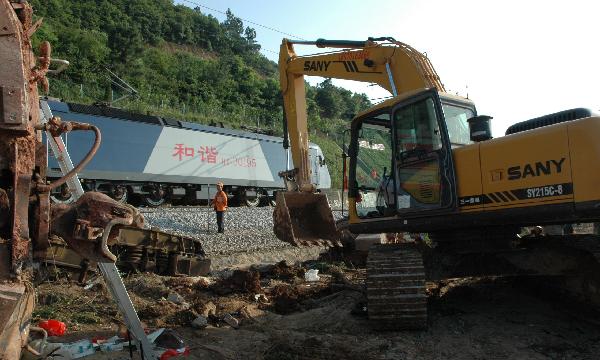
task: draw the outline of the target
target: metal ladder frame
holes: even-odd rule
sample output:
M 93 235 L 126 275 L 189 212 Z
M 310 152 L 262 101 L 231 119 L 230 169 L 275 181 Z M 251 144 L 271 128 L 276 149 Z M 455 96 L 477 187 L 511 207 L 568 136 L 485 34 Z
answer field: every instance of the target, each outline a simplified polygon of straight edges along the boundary
M 118 308 L 124 319 L 130 334 L 137 340 L 143 360 L 156 360 L 158 358 L 154 351 L 154 347 L 146 335 L 142 327 L 141 322 L 126 289 L 115 263 L 98 263 L 98 267 Z M 59 165 L 63 175 L 67 174 L 74 167 L 63 141 L 61 137 L 54 137 L 46 130 L 46 138 Z M 83 195 L 84 191 L 76 173 L 66 183 L 71 193 L 75 200 Z M 40 122 L 43 124 L 47 123 L 49 119 L 53 117 L 51 110 L 46 100 L 40 99 Z M 108 236 L 107 232 L 104 236 Z

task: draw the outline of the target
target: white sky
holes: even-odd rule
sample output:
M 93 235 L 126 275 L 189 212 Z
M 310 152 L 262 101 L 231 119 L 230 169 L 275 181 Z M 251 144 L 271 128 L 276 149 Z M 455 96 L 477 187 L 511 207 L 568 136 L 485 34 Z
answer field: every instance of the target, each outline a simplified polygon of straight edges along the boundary
M 175 0 L 191 7 L 195 3 L 222 11 L 230 8 L 237 17 L 310 40 L 320 38 L 333 39 L 364 40 L 368 37 L 391 36 L 427 54 L 449 92 L 467 95 L 477 104 L 478 113 L 493 116 L 492 125 L 494 137 L 502 136 L 506 128 L 515 122 L 574 107 L 588 107 L 595 111 L 600 110 L 600 56 L 598 16 L 600 11 L 600 1 L 571 0 L 567 1 L 538 1 L 516 0 L 492 1 L 481 0 L 399 1 L 387 0 L 373 1 L 307 0 L 300 2 L 268 0 Z M 245 25 L 257 29 L 257 41 L 263 46 L 263 54 L 275 61 L 282 37 L 290 37 L 244 21 Z M 338 80 L 336 84 L 357 92 L 363 92 L 373 98 L 389 95 L 385 91 L 375 91 L 375 86 Z M 225 16 L 202 7 L 203 12 L 223 20 Z M 317 48 L 307 47 L 304 52 L 297 46 L 297 51 L 304 54 L 316 52 Z

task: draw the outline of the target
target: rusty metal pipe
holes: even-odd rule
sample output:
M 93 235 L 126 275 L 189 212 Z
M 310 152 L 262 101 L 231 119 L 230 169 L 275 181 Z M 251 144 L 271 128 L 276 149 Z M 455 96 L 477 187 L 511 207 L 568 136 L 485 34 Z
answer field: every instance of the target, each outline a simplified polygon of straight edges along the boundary
M 132 218 L 114 218 L 108 223 L 104 229 L 100 245 L 101 247 L 101 254 L 113 262 L 117 261 L 116 260 L 116 256 L 109 250 L 108 245 L 108 239 L 112 230 L 113 226 L 118 225 L 130 225 L 134 222 Z
M 101 135 L 100 131 L 96 126 L 88 124 L 80 123 L 72 123 L 73 125 L 72 131 L 83 130 L 90 130 L 94 131 L 95 135 L 95 140 L 93 145 L 90 150 L 82 160 L 81 162 L 65 175 L 57 180 L 49 184 L 42 187 L 44 191 L 51 191 L 64 184 L 68 180 L 82 169 L 83 169 L 96 153 L 100 145 L 101 141 Z
M 25 349 L 31 353 L 36 356 L 41 356 L 47 344 L 47 339 L 48 335 L 46 330 L 42 328 L 35 326 L 30 326 L 29 329 L 30 333 L 34 331 L 42 333 L 43 337 L 41 342 L 39 345 L 39 350 L 34 348 L 29 344 L 26 345 Z

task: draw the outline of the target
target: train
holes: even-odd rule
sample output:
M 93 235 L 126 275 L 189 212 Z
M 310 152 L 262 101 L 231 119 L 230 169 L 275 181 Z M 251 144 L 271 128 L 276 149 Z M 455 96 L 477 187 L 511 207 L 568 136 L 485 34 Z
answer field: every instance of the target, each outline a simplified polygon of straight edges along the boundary
M 276 191 L 284 188 L 284 184 L 278 173 L 289 168 L 289 155 L 283 147 L 283 138 L 245 131 L 182 121 L 163 117 L 136 113 L 108 106 L 76 104 L 55 99 L 46 99 L 53 115 L 65 121 L 75 121 L 93 124 L 101 130 L 102 142 L 95 156 L 78 175 L 86 191 L 100 191 L 119 201 L 141 206 L 157 207 L 167 203 L 181 205 L 195 205 L 204 203 L 215 195 L 217 182 L 222 182 L 231 203 L 252 207 L 262 205 L 274 204 Z M 323 152 L 318 145 L 311 143 L 309 148 L 313 182 L 320 189 L 331 188 L 331 179 Z M 85 132 L 74 132 L 62 136 L 74 165 L 80 162 L 89 150 L 93 141 L 93 135 Z M 72 198 L 66 187 L 61 187 L 51 194 L 52 202 L 69 203 Z M 61 177 L 59 167 L 50 150 L 48 158 L 48 179 Z

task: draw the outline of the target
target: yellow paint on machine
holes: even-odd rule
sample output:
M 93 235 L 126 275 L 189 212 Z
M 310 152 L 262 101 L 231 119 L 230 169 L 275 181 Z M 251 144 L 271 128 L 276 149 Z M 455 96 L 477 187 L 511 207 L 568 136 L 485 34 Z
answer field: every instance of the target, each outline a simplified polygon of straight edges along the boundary
M 539 187 L 555 184 L 572 183 L 569 149 L 569 141 L 566 123 L 540 128 L 533 131 L 528 131 L 495 139 L 480 144 L 482 188 L 484 194 L 519 189 Z M 548 198 L 533 198 L 519 201 L 528 203 L 545 202 Z M 483 207 L 497 207 L 499 204 L 487 204 Z M 512 203 L 506 203 L 503 207 L 512 207 Z M 569 201 L 570 197 L 564 198 L 564 202 Z M 519 177 L 513 176 L 518 173 Z M 545 174 L 544 170 L 550 172 Z
M 480 173 L 481 173 L 480 156 L 480 143 L 470 145 L 453 149 L 453 157 L 455 169 L 455 174 L 457 181 L 457 188 L 458 198 L 469 196 L 477 196 L 483 193 L 482 183 Z M 479 210 L 483 208 L 483 203 L 479 203 L 471 206 L 459 208 L 461 211 L 465 210 Z
M 581 203 L 591 201 L 600 201 L 600 167 L 596 160 L 600 152 L 600 117 L 590 117 L 522 132 L 459 148 L 453 150 L 453 154 L 456 174 L 458 197 L 503 193 L 515 194 L 518 189 L 531 189 L 560 184 L 572 184 L 572 193 L 546 197 L 525 197 L 503 201 L 495 201 L 462 207 L 459 211 L 468 212 L 479 211 L 483 209 L 491 210 L 563 203 L 568 202 Z
M 600 200 L 600 164 L 598 164 L 598 160 L 600 152 L 600 117 L 591 117 L 565 123 L 568 128 L 569 140 L 569 144 L 571 152 L 570 160 L 574 189 L 574 201 L 577 203 Z

